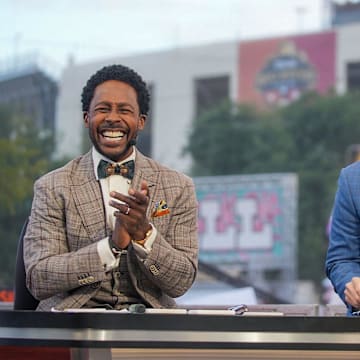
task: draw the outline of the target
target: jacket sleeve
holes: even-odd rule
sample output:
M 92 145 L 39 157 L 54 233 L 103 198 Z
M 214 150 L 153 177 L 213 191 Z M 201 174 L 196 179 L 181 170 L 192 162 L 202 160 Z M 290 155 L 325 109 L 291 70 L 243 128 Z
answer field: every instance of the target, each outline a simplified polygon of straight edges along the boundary
M 333 210 L 329 245 L 326 260 L 326 272 L 333 285 L 335 290 L 346 305 L 344 295 L 345 286 L 354 276 L 360 276 L 360 219 L 359 215 L 360 177 L 360 171 L 355 171 L 356 167 L 344 168 L 339 175 L 338 188 L 335 198 Z
M 182 295 L 190 288 L 194 281 L 197 273 L 198 263 L 197 213 L 198 209 L 194 185 L 191 179 L 186 177 L 168 179 L 169 183 L 163 185 L 163 190 L 157 193 L 157 199 L 167 199 L 170 212 L 169 214 L 158 218 L 150 218 L 157 230 L 157 236 L 152 246 L 152 250 L 145 259 L 138 258 L 138 262 L 142 271 L 153 284 L 170 297 L 178 297 Z
M 33 203 L 26 234 L 24 238 L 24 258 L 27 286 L 31 292 L 37 299 L 42 300 L 60 293 L 69 292 L 74 289 L 101 281 L 105 275 L 97 250 L 97 243 L 92 243 L 86 235 L 86 230 L 79 227 L 79 236 L 76 242 L 69 240 L 67 221 L 65 214 L 66 202 L 69 201 L 60 190 L 53 185 L 54 181 L 53 177 L 47 176 L 40 179 L 35 183 Z

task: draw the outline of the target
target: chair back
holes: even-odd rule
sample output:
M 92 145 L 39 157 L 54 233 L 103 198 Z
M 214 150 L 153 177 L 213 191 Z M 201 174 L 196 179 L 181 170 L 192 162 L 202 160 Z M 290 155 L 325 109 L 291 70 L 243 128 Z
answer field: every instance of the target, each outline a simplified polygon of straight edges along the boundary
M 26 276 L 24 263 L 23 250 L 23 240 L 26 230 L 28 222 L 28 217 L 23 226 L 19 237 L 16 257 L 15 272 L 14 300 L 13 310 L 35 310 L 39 302 L 37 299 L 35 299 L 26 286 Z

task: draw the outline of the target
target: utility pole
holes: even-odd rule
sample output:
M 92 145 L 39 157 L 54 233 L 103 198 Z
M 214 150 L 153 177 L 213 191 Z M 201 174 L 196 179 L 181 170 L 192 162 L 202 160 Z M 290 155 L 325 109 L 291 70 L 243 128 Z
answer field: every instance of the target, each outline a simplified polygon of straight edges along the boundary
M 296 7 L 297 21 L 297 31 L 300 33 L 304 31 L 304 17 L 307 10 L 304 6 L 298 6 Z

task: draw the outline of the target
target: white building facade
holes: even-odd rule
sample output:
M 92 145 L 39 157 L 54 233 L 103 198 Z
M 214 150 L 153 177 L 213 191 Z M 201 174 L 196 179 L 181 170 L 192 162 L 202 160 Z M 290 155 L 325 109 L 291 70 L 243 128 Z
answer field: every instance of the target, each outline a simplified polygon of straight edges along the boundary
M 88 64 L 68 65 L 64 71 L 60 83 L 60 91 L 56 121 L 57 127 L 57 141 L 58 147 L 57 156 L 75 156 L 81 153 L 83 126 L 80 96 L 84 85 L 90 76 L 105 65 L 118 64 L 129 66 L 139 73 L 150 86 L 152 95 L 151 104 L 151 156 L 165 165 L 184 172 L 188 171 L 191 165 L 191 160 L 182 154 L 196 111 L 194 82 L 199 78 L 209 79 L 221 76 L 228 77 L 229 81 L 228 96 L 236 101 L 237 58 L 237 43 L 222 43 L 214 45 L 177 49 L 149 54 L 143 54 L 135 56 L 113 58 Z
M 116 63 L 129 66 L 139 73 L 150 86 L 152 96 L 149 126 L 150 146 L 149 155 L 163 164 L 189 174 L 191 167 L 191 158 L 183 153 L 192 124 L 198 113 L 202 101 L 209 97 L 207 107 L 219 98 L 216 87 L 211 88 L 212 80 L 221 82 L 221 96 L 240 102 L 250 102 L 259 105 L 267 99 L 275 101 L 293 101 L 305 90 L 314 90 L 324 93 L 333 89 L 342 94 L 350 89 L 360 88 L 360 49 L 357 45 L 357 41 L 360 37 L 360 23 L 351 23 L 324 32 L 305 34 L 297 34 L 275 38 L 252 40 L 254 41 L 220 43 L 124 57 L 117 57 L 85 64 L 69 64 L 65 69 L 60 80 L 56 122 L 57 144 L 57 157 L 73 157 L 85 151 L 82 147 L 83 127 L 80 96 L 83 87 L 90 76 L 103 66 Z M 203 90 L 203 99 L 199 98 L 199 83 Z

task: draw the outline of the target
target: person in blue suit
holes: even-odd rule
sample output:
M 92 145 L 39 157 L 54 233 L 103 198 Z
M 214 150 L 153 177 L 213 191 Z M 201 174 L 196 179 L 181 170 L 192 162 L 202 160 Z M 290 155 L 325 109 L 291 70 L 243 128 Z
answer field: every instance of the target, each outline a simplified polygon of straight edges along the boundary
M 360 162 L 358 161 L 349 165 L 341 170 L 338 181 L 338 187 L 335 198 L 332 215 L 329 244 L 326 259 L 326 273 L 333 285 L 335 290 L 347 307 L 348 311 L 348 315 L 355 315 L 360 309 Z

